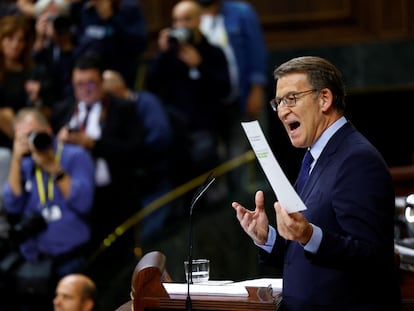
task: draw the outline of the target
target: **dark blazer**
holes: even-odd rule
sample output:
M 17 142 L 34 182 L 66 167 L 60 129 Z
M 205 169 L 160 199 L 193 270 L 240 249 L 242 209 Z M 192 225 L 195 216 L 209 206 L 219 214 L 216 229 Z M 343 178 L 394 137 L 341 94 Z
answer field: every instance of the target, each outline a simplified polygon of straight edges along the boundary
M 197 79 L 191 78 L 189 72 L 190 68 L 182 61 L 178 58 L 176 50 L 173 49 L 165 52 L 159 52 L 149 67 L 146 82 L 147 89 L 158 95 L 164 104 L 171 119 L 174 130 L 179 133 L 197 130 L 214 130 L 217 122 L 217 116 L 222 113 L 223 99 L 230 94 L 230 81 L 227 62 L 223 51 L 218 47 L 212 46 L 203 35 L 201 41 L 194 45 L 202 57 L 202 63 L 196 68 L 201 76 Z
M 148 155 L 144 146 L 144 131 L 136 110 L 136 103 L 114 97 L 108 97 L 103 100 L 103 112 L 101 118 L 101 135 L 90 152 L 94 159 L 103 158 L 107 163 L 111 178 L 111 183 L 107 186 L 96 188 L 93 208 L 91 214 L 93 238 L 92 244 L 104 237 L 140 208 L 141 185 L 144 181 L 139 179 L 138 172 L 146 167 Z M 51 123 L 55 132 L 68 123 L 75 110 L 75 100 L 71 98 L 57 104 L 54 108 Z
M 394 247 L 393 236 L 394 214 L 394 195 L 392 182 L 387 166 L 378 151 L 348 122 L 334 134 L 320 155 L 300 196 L 308 209 L 302 213 L 312 223 L 322 229 L 323 237 L 318 251 L 315 255 L 305 251 L 302 245 L 297 242 L 285 240 L 278 235 L 272 254 L 268 255 L 262 250 L 260 254 L 262 261 L 280 264 L 283 268 L 283 310 L 399 310 L 389 306 L 398 293 L 394 276 Z
M 102 131 L 101 138 L 96 141 L 95 145 L 91 151 L 93 158 L 103 158 L 107 161 L 112 177 L 120 181 L 131 173 L 133 168 L 145 160 L 144 145 L 144 130 L 138 115 L 135 102 L 126 100 L 116 97 L 108 96 L 103 101 L 103 111 L 101 119 L 101 125 Z M 70 98 L 55 104 L 51 121 L 52 127 L 55 133 L 68 123 L 75 111 L 76 103 L 75 98 Z

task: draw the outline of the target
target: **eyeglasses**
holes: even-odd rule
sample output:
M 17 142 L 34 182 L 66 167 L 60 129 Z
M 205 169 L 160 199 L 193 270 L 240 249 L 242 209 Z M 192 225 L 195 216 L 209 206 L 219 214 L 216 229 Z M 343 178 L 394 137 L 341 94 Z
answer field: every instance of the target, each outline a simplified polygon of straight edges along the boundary
M 283 107 L 291 107 L 296 106 L 296 100 L 300 98 L 317 91 L 317 89 L 310 89 L 312 90 L 307 90 L 305 91 L 288 94 L 289 95 L 279 98 L 277 97 L 271 100 L 270 103 L 271 107 L 276 113 L 278 109 L 281 104 L 283 104 Z
M 74 83 L 74 87 L 78 89 L 85 89 L 85 88 L 89 90 L 95 89 L 97 85 L 97 82 L 92 80 L 87 80 L 89 81 L 78 81 Z

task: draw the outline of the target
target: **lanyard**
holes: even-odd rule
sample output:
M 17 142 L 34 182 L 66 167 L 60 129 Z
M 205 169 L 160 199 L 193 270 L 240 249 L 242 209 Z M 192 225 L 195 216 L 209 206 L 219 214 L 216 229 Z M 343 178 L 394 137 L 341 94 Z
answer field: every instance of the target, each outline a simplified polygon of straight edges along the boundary
M 42 206 L 45 206 L 46 200 L 46 193 L 44 187 L 43 179 L 42 174 L 41 168 L 37 166 L 35 172 L 36 176 L 36 180 L 37 186 L 40 202 Z M 53 201 L 54 197 L 54 185 L 53 180 L 49 175 L 48 179 L 47 188 L 48 201 Z M 60 141 L 57 146 L 57 150 L 55 156 L 55 161 L 60 162 L 63 145 Z

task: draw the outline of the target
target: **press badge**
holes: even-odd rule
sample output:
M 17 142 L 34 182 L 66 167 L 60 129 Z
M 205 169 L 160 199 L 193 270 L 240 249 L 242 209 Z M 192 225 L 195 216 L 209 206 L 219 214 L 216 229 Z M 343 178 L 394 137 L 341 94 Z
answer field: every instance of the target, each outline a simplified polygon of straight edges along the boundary
M 32 181 L 28 179 L 29 180 L 26 180 L 24 187 L 26 192 L 30 192 L 32 189 Z
M 62 213 L 60 207 L 57 205 L 51 205 L 53 206 L 43 208 L 41 214 L 42 212 L 42 215 L 46 221 L 56 221 L 61 219 L 62 217 Z

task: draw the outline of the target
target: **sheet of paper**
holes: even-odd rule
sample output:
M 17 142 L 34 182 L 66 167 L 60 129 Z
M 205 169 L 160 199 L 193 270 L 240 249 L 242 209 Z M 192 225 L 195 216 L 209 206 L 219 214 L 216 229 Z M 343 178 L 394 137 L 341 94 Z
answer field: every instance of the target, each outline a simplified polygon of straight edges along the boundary
M 281 278 L 260 278 L 258 279 L 252 279 L 234 283 L 234 284 L 249 287 L 266 287 L 271 286 L 274 292 L 275 291 L 282 291 L 283 285 L 283 279 Z
M 413 261 L 414 259 L 414 249 L 395 243 L 395 248 L 401 256 L 405 256 L 412 257 Z
M 215 285 L 201 284 L 190 284 L 190 295 L 209 295 L 232 296 L 239 296 L 248 297 L 249 295 L 247 290 L 244 286 L 240 285 L 236 285 L 232 284 Z M 166 290 L 168 294 L 179 294 L 186 295 L 188 288 L 186 283 L 163 283 L 163 285 Z
M 258 121 L 253 121 L 249 122 L 242 122 L 241 124 L 261 166 L 278 200 L 283 208 L 290 213 L 301 211 L 306 209 L 306 207 L 290 183 L 276 159 L 265 137 Z

